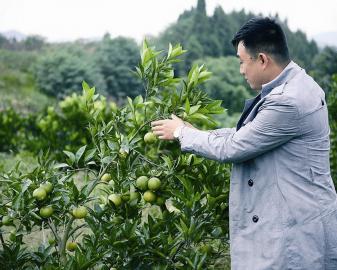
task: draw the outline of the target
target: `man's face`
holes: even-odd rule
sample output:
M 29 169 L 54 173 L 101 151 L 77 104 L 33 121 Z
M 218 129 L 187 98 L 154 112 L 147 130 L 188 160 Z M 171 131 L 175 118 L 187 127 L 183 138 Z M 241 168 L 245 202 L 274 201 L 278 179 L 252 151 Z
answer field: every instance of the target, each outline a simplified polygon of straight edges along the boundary
M 238 43 L 237 55 L 240 60 L 240 74 L 242 74 L 245 78 L 250 87 L 255 90 L 260 90 L 262 87 L 263 82 L 263 78 L 262 75 L 263 71 L 261 67 L 259 59 L 256 59 L 249 54 L 244 45 L 242 41 Z

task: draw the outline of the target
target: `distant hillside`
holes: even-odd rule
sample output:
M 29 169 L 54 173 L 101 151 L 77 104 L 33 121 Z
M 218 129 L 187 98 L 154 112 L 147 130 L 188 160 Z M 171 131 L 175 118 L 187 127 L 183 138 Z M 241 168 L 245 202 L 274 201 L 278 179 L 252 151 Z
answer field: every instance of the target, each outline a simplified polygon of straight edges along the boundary
M 208 57 L 217 57 L 235 55 L 235 51 L 231 44 L 231 40 L 234 35 L 244 23 L 253 17 L 258 16 L 258 14 L 248 13 L 244 10 L 225 13 L 220 5 L 214 11 L 213 15 L 209 16 L 206 13 L 206 0 L 199 0 L 196 7 L 186 11 L 179 16 L 178 21 L 170 26 L 161 33 L 156 41 L 162 48 L 168 43 L 180 43 L 189 50 L 185 62 L 189 67 L 196 59 Z M 274 19 L 281 23 L 287 37 L 291 57 L 299 64 L 307 69 L 311 69 L 311 62 L 313 58 L 318 52 L 318 47 L 315 41 L 310 41 L 304 32 L 300 31 L 292 32 L 289 28 L 286 21 L 282 22 L 276 14 Z M 181 68 L 186 69 L 186 67 Z

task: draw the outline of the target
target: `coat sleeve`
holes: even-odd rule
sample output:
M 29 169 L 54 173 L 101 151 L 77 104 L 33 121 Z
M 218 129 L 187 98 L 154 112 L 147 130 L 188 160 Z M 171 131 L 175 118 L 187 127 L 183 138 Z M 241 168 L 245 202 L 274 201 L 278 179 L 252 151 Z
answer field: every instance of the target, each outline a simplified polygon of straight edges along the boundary
M 259 109 L 257 114 L 253 120 L 235 132 L 232 128 L 230 132 L 212 132 L 202 131 L 185 127 L 182 130 L 180 141 L 182 151 L 191 152 L 205 157 L 223 162 L 230 162 L 237 163 L 246 161 L 264 153 L 285 143 L 295 136 L 299 134 L 300 125 L 299 124 L 299 113 L 295 101 L 282 95 L 277 95 L 277 97 L 267 97 Z
M 236 129 L 237 128 L 222 128 L 218 129 L 212 130 L 210 132 L 216 135 L 223 136 L 227 136 L 231 134 L 235 133 Z

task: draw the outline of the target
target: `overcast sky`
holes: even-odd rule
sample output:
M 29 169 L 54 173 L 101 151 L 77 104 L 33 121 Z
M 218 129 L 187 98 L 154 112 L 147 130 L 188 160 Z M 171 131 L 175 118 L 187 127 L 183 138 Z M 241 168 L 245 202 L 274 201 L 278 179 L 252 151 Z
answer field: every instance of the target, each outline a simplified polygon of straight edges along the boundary
M 50 41 L 56 41 L 73 40 L 79 38 L 101 37 L 104 33 L 109 32 L 112 37 L 120 35 L 136 38 L 138 42 L 147 34 L 156 35 L 170 24 L 174 22 L 183 11 L 196 5 L 197 0 L 0 0 L 0 32 L 16 30 L 25 34 L 38 34 L 44 36 Z M 206 0 L 208 15 L 212 14 L 215 7 L 220 4 L 226 13 L 231 11 L 243 9 L 265 15 L 278 13 L 281 19 L 287 18 L 289 27 L 293 30 L 302 29 L 310 38 L 321 32 L 337 32 L 337 0 L 310 0 L 281 0 L 277 1 L 267 0 Z

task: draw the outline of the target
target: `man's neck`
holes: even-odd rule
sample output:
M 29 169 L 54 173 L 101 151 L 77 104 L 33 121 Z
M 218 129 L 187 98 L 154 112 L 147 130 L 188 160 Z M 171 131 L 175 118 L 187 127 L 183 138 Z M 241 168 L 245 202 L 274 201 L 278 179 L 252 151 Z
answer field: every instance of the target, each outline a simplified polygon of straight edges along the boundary
M 290 62 L 289 60 L 287 63 L 281 65 L 279 64 L 274 63 L 271 67 L 269 75 L 267 78 L 266 83 L 268 83 L 272 81 L 280 75 L 285 68 Z

